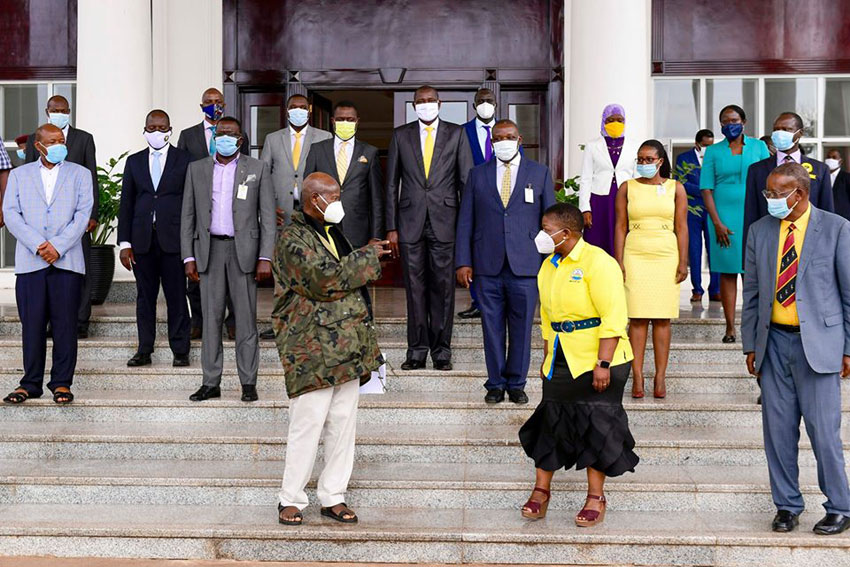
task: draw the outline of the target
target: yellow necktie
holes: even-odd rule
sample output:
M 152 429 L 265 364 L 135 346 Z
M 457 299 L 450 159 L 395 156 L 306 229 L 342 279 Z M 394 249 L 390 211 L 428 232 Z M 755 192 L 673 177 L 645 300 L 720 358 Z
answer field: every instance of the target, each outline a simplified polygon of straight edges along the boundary
M 302 132 L 295 132 L 295 144 L 292 153 L 293 166 L 296 170 L 299 164 L 302 144 L 301 145 L 301 140 Z
M 423 157 L 424 161 L 424 171 L 426 179 L 428 180 L 434 148 L 434 139 L 433 132 L 434 128 L 429 126 L 425 128 L 426 134 L 425 144 Z
M 511 165 L 510 163 L 505 163 L 505 170 L 502 178 L 501 185 L 500 195 L 504 206 L 507 207 L 511 194 L 511 173 L 510 169 Z
M 328 243 L 330 247 L 331 251 L 336 258 L 339 259 L 339 255 L 334 241 L 329 232 L 330 226 L 326 226 L 324 227 L 327 237 Z
M 341 185 L 344 181 L 345 177 L 347 173 L 348 166 L 347 151 L 346 147 L 348 143 L 347 141 L 342 141 L 340 147 L 339 151 L 337 155 L 336 163 L 339 180 Z

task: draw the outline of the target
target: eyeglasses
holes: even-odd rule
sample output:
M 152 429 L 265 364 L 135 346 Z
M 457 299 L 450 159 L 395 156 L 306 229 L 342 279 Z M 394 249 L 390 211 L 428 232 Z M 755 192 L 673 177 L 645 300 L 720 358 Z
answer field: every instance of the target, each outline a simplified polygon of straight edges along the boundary
M 642 165 L 655 163 L 659 158 L 653 158 L 649 157 L 643 158 L 639 157 L 635 160 L 637 164 L 641 164 Z
M 781 194 L 771 191 L 766 190 L 762 191 L 763 196 L 767 199 L 783 199 L 788 197 L 798 190 L 798 188 L 796 188 L 791 191 L 785 194 Z

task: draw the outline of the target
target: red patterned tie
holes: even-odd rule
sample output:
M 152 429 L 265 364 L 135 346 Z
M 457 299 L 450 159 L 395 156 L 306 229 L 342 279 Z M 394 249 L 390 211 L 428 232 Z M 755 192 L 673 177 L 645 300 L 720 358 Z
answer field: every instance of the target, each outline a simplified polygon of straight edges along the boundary
M 779 275 L 777 283 L 776 300 L 784 307 L 788 307 L 795 302 L 796 280 L 798 265 L 798 258 L 795 246 L 795 239 L 794 235 L 795 225 L 791 224 L 783 246 Z

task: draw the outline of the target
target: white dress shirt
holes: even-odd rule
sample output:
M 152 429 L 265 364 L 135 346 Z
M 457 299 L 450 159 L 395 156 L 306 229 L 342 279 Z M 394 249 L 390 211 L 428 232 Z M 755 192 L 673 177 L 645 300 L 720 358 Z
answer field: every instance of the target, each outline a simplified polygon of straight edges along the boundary
M 487 128 L 493 129 L 491 128 L 495 123 L 495 119 L 492 119 L 489 123 L 485 123 L 480 120 L 477 116 L 475 120 L 476 124 L 476 129 L 478 141 L 481 151 L 482 155 L 486 156 L 487 152 L 486 148 L 487 142 Z M 492 138 L 492 131 L 491 136 Z
M 301 148 L 301 154 L 299 158 L 299 165 L 306 159 L 306 155 L 304 151 L 304 141 L 308 130 L 310 126 L 306 125 L 300 130 Z M 290 151 L 294 150 L 296 141 L 296 131 L 291 127 L 289 128 L 290 136 Z
M 510 171 L 511 175 L 510 182 L 510 192 L 512 196 L 516 184 L 517 174 L 521 160 L 521 154 L 518 152 L 516 156 L 509 162 L 511 164 Z M 502 181 L 506 168 L 506 164 L 497 158 L 496 159 L 497 164 L 496 181 L 496 186 L 497 194 L 501 197 L 501 191 Z
M 353 137 L 348 140 L 345 140 L 346 144 L 345 148 L 346 154 L 345 158 L 346 158 L 347 169 L 351 168 L 350 167 L 351 161 L 353 154 L 353 149 L 355 141 L 355 137 Z M 341 152 L 343 141 L 338 136 L 334 136 L 334 159 L 336 164 L 339 154 L 340 150 Z
M 65 141 L 66 145 L 67 143 L 67 141 L 69 129 L 69 125 L 66 125 L 62 130 Z
M 425 152 L 425 143 L 428 132 L 426 130 L 427 127 L 433 128 L 432 135 L 435 144 L 436 140 L 438 128 L 440 121 L 439 117 L 429 125 L 424 124 L 420 119 L 418 122 L 420 130 L 420 137 L 421 151 L 424 158 Z
M 832 172 L 830 172 L 831 182 L 832 185 L 834 186 L 836 178 L 841 170 L 840 166 L 839 168 Z
M 46 167 L 41 159 L 39 159 L 41 178 L 47 203 L 51 203 L 59 171 L 64 162 L 57 164 L 52 168 Z
M 208 121 L 205 116 L 203 124 L 204 126 L 204 132 L 207 150 L 209 148 L 212 135 L 210 128 L 214 128 L 216 125 Z
M 160 174 L 164 172 L 167 155 L 170 144 L 166 144 L 163 148 L 156 150 L 149 146 L 148 147 L 149 153 L 148 158 L 149 172 L 152 180 L 153 174 L 153 170 L 154 152 L 160 152 L 159 160 L 160 162 Z M 119 244 L 119 250 L 123 250 L 127 248 L 132 248 L 132 244 L 127 241 L 121 241 Z M 154 192 L 158 189 L 154 186 Z M 153 221 L 155 222 L 155 211 Z

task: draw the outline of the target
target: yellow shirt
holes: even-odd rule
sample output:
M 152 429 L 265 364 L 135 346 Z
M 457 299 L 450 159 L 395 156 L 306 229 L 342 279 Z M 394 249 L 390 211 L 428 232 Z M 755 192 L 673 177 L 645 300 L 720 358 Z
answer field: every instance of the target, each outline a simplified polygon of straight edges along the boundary
M 612 367 L 632 360 L 633 356 L 627 333 L 628 319 L 623 277 L 617 262 L 603 250 L 580 239 L 568 256 L 552 255 L 546 258 L 538 274 L 542 336 L 549 344 L 549 352 L 542 366 L 551 379 L 554 368 L 554 348 L 561 348 L 572 376 L 576 378 L 596 367 L 600 338 L 620 337 L 611 363 Z M 596 317 L 601 318 L 601 326 L 570 332 L 555 332 L 551 326 L 552 322 L 578 321 Z
M 774 323 L 796 326 L 799 326 L 799 319 L 796 305 L 796 301 L 785 307 L 780 303 L 776 301 L 775 295 L 777 291 L 775 283 L 774 288 L 774 297 L 771 320 Z M 798 271 L 806 232 L 811 213 L 811 205 L 807 209 L 800 218 L 793 222 L 795 226 L 794 236 L 796 240 L 794 244 L 798 259 Z M 780 223 L 780 235 L 777 256 L 777 284 L 779 278 L 783 247 L 792 221 L 782 220 Z

